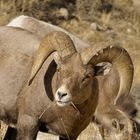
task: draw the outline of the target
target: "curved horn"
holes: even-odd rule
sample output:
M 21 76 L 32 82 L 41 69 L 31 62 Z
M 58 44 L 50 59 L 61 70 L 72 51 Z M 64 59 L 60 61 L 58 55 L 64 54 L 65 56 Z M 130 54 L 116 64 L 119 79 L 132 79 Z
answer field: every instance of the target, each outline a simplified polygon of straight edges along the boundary
M 120 76 L 120 86 L 119 91 L 116 98 L 114 102 L 115 105 L 117 101 L 120 96 L 124 97 L 128 95 L 129 95 L 130 90 L 132 85 L 133 77 L 134 68 L 133 65 L 132 61 L 128 53 L 124 48 L 114 46 L 111 46 L 107 47 L 103 47 L 105 48 L 98 47 L 100 49 L 96 50 L 95 47 L 86 48 L 82 53 L 81 51 L 81 57 L 83 61 L 84 64 L 92 63 L 90 64 L 95 65 L 98 63 L 103 62 L 109 62 L 116 66 L 117 69 Z
M 62 59 L 66 57 L 71 55 L 76 52 L 76 50 L 74 46 L 73 42 L 70 37 L 66 34 L 62 32 L 58 31 L 54 31 L 54 32 L 49 33 L 43 40 L 40 45 L 36 56 L 35 59 L 32 69 L 29 81 L 29 85 L 30 85 L 32 81 L 43 64 L 45 60 L 46 60 L 49 55 L 55 51 L 57 51 L 60 56 Z

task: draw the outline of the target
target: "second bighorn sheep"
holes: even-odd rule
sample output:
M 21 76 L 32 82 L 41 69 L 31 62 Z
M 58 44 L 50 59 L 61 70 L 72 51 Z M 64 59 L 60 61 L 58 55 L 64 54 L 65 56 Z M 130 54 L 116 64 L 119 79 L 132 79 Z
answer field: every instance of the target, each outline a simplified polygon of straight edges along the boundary
M 83 129 L 89 124 L 95 111 L 98 101 L 98 95 L 100 91 L 99 83 L 102 82 L 104 90 L 109 92 L 109 89 L 105 89 L 106 83 L 103 78 L 95 74 L 94 67 L 95 65 L 101 62 L 110 62 L 117 70 L 120 77 L 119 84 L 121 86 L 115 87 L 119 90 L 119 95 L 128 95 L 131 87 L 133 76 L 133 65 L 130 57 L 126 50 L 120 47 L 100 46 L 95 46 L 83 49 L 80 53 L 76 51 L 76 47 L 69 36 L 62 32 L 55 31 L 47 34 L 43 41 L 37 36 L 27 31 L 12 27 L 0 27 L 0 55 L 1 59 L 0 72 L 0 119 L 15 126 L 17 130 L 17 140 L 33 140 L 35 139 L 40 126 L 45 126 L 51 134 L 52 133 L 56 134 L 66 139 L 75 140 Z M 50 55 L 55 51 L 55 62 L 53 61 L 54 57 Z M 30 79 L 28 80 L 30 73 L 31 73 Z M 116 94 L 111 96 L 116 96 Z

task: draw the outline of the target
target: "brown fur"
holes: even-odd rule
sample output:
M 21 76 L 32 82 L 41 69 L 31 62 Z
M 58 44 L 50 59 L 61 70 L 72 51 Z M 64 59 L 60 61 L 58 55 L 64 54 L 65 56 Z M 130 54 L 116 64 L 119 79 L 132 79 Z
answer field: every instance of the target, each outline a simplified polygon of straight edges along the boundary
M 72 96 L 72 101 L 75 105 L 77 109 L 76 110 L 73 106 L 59 107 L 55 104 L 55 101 L 51 101 L 46 95 L 47 89 L 46 91 L 43 83 L 49 84 L 49 81 L 46 79 L 44 79 L 48 81 L 43 81 L 46 70 L 48 66 L 48 60 L 47 60 L 38 74 L 34 80 L 31 86 L 26 88 L 21 95 L 19 102 L 19 124 L 21 128 L 25 122 L 21 121 L 20 120 L 25 120 L 29 128 L 29 123 L 26 119 L 26 117 L 32 117 L 32 120 L 37 119 L 36 122 L 37 121 L 41 113 L 45 110 L 46 110 L 42 117 L 40 118 L 39 122 L 45 123 L 47 128 L 53 133 L 59 134 L 60 136 L 67 137 L 67 132 L 71 140 L 78 138 L 77 137 L 82 130 L 88 125 L 91 120 L 97 104 L 98 94 L 98 86 L 97 79 L 92 76 L 84 81 L 82 84 L 83 75 L 87 73 L 84 73 L 89 71 L 92 75 L 94 73 L 92 72 L 90 67 L 82 65 L 80 58 L 78 54 L 75 54 L 70 58 L 62 65 L 61 66 L 61 70 L 55 74 L 52 78 L 53 91 L 55 91 L 51 94 L 56 94 L 56 91 L 59 86 L 65 81 L 65 83 L 68 87 L 68 89 L 70 89 Z M 25 116 L 25 118 L 21 118 L 20 116 Z M 30 101 L 31 97 L 34 102 Z M 24 131 L 24 127 L 20 130 Z M 73 64 L 69 63 L 69 61 L 74 63 Z M 59 76 L 61 76 L 61 79 L 59 80 Z M 34 125 L 37 127 L 37 124 Z M 60 75 L 57 73 L 61 73 Z M 55 88 L 54 86 L 55 84 L 56 86 Z M 85 85 L 87 86 L 85 89 Z M 36 88 L 36 90 L 33 89 Z M 36 106 L 36 108 L 33 107 Z M 25 132 L 24 135 L 26 135 Z M 76 65 L 77 67 L 74 66 Z M 24 108 L 23 106 L 24 103 Z M 63 125 L 64 122 L 64 127 Z

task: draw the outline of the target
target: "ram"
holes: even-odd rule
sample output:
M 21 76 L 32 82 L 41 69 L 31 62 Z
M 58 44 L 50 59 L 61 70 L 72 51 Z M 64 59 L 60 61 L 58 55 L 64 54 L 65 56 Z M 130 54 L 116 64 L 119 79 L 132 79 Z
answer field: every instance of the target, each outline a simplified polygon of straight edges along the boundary
M 80 52 L 77 52 L 76 47 L 70 37 L 64 33 L 59 31 L 49 32 L 43 40 L 37 36 L 29 32 L 22 29 L 11 27 L 0 27 L 0 58 L 1 56 L 0 71 L 0 119 L 9 124 L 12 124 L 17 130 L 17 140 L 33 140 L 35 139 L 40 126 L 45 126 L 48 130 L 48 132 L 56 134 L 65 139 L 75 140 L 83 129 L 89 124 L 92 119 L 94 113 L 97 105 L 99 92 L 109 92 L 109 88 L 105 89 L 106 85 L 105 79 L 97 75 L 94 70 L 95 65 L 101 62 L 111 62 L 116 68 L 120 77 L 119 82 L 118 80 L 120 86 L 115 87 L 119 90 L 119 95 L 128 95 L 132 83 L 133 75 L 133 65 L 131 59 L 126 50 L 120 47 L 110 46 L 96 46 L 85 48 Z M 117 95 L 116 94 L 106 99 L 112 103 L 112 97 Z M 98 86 L 102 81 L 102 87 Z M 55 53 L 55 57 L 50 54 Z M 55 61 L 52 61 L 54 57 Z
M 112 120 L 117 119 L 119 123 L 124 122 L 125 122 L 124 119 L 127 120 L 120 112 L 120 110 L 127 114 L 127 118 L 133 117 L 136 115 L 137 109 L 135 105 L 135 102 L 130 95 L 127 97 L 128 92 L 124 93 L 121 96 L 119 93 L 120 82 L 121 76 L 117 69 L 114 65 L 111 65 L 106 63 L 102 63 L 99 67 L 99 65 L 94 67 L 95 73 L 99 75 L 98 77 L 99 87 L 100 92 L 99 93 L 99 100 L 97 108 L 94 117 L 98 123 L 99 123 L 103 125 L 107 128 L 112 129 Z M 64 32 L 69 35 L 72 39 L 76 47 L 76 49 L 79 53 L 83 48 L 85 48 L 89 47 L 89 45 L 85 43 L 63 29 L 36 19 L 31 17 L 25 16 L 19 16 L 11 21 L 7 26 L 12 26 L 17 27 L 28 30 L 29 31 L 37 35 L 42 38 L 44 38 L 49 32 L 54 31 L 60 31 Z M 131 76 L 131 81 L 133 78 L 133 73 L 131 70 L 132 68 L 133 70 L 133 66 L 134 65 L 130 64 L 130 73 L 126 73 Z M 97 47 L 95 48 L 99 49 L 97 44 L 94 48 Z M 131 83 L 130 85 L 129 83 L 129 89 L 130 87 Z M 124 69 L 122 66 L 122 70 Z

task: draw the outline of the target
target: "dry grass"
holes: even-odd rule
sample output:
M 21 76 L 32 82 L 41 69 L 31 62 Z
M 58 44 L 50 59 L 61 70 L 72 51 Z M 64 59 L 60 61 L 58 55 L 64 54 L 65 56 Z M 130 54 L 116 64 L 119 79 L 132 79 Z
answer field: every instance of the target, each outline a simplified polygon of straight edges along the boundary
M 140 94 L 139 96 L 140 88 L 140 44 L 140 1 L 138 0 L 122 0 L 113 0 L 113 8 L 107 15 L 105 10 L 104 12 L 99 8 L 103 6 L 99 4 L 99 0 L 95 0 L 93 3 L 93 0 L 77 0 L 75 5 L 75 1 L 73 0 L 70 2 L 67 0 L 65 2 L 62 0 L 4 0 L 0 0 L 0 25 L 6 25 L 10 20 L 18 15 L 24 14 L 56 24 L 75 34 L 84 40 L 92 45 L 97 42 L 105 42 L 109 44 L 111 43 L 115 44 L 119 44 L 126 48 L 130 54 L 134 63 L 135 68 L 134 83 L 131 91 L 134 95 L 137 100 L 138 106 L 140 106 Z M 128 134 L 127 130 L 119 132 L 113 133 L 108 133 L 100 129 L 100 127 L 92 123 L 82 133 L 77 140 L 129 140 Z M 59 15 L 59 10 L 62 6 L 68 9 L 69 14 L 69 18 L 67 19 L 62 18 L 60 14 Z M 131 140 L 140 140 L 139 135 L 133 133 L 131 136 Z M 54 136 L 47 135 L 44 140 L 59 139 Z M 2 139 L 5 129 L 4 125 L 2 125 L 0 134 Z M 112 0 L 109 0 L 108 3 L 112 5 Z M 140 118 L 140 113 L 138 113 L 138 118 Z M 77 7 L 77 11 L 75 10 Z

